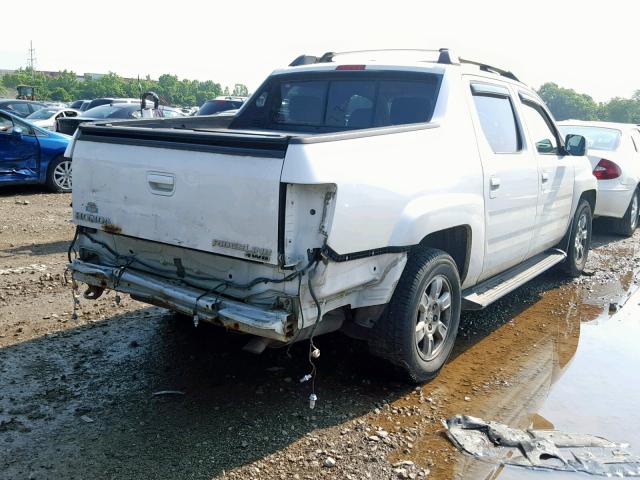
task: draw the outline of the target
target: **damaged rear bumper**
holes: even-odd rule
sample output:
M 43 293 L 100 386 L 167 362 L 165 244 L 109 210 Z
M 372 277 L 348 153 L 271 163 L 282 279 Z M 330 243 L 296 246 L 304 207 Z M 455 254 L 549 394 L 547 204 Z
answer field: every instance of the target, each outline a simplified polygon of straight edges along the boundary
M 151 304 L 163 307 L 188 315 L 193 315 L 196 311 L 199 319 L 224 326 L 230 329 L 286 342 L 292 337 L 293 314 L 283 309 L 270 309 L 234 300 L 174 281 L 134 269 L 104 266 L 78 260 L 74 260 L 69 266 L 74 279 L 95 287 L 111 289 L 130 294 L 133 298 Z

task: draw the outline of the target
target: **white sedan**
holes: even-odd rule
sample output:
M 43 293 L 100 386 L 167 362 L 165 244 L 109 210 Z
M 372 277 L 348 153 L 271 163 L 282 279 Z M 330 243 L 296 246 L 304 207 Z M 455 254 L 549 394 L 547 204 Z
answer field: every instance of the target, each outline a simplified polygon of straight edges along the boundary
M 81 112 L 77 110 L 66 107 L 67 108 L 55 107 L 45 107 L 29 115 L 26 119 L 37 126 L 50 130 L 55 131 L 57 130 L 57 119 L 65 117 L 77 117 Z
M 598 192 L 594 216 L 610 217 L 614 219 L 615 230 L 622 235 L 631 236 L 638 225 L 640 206 L 640 129 L 637 125 L 602 122 L 592 122 L 567 120 L 558 123 L 563 135 L 572 134 L 582 135 L 586 138 L 589 158 L 593 168 L 593 174 L 598 180 Z

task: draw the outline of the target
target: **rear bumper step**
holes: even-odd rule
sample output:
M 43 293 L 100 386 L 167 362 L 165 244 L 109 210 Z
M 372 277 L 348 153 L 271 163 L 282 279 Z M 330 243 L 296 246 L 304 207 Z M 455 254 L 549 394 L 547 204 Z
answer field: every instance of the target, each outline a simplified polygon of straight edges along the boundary
M 155 305 L 167 308 L 191 316 L 197 311 L 198 319 L 222 325 L 230 329 L 282 341 L 289 341 L 292 333 L 291 328 L 292 313 L 279 309 L 270 309 L 248 304 L 211 293 L 205 294 L 205 290 L 187 286 L 179 282 L 129 268 L 123 269 L 74 260 L 69 266 L 74 279 L 95 287 L 111 289 L 129 294 L 134 298 Z

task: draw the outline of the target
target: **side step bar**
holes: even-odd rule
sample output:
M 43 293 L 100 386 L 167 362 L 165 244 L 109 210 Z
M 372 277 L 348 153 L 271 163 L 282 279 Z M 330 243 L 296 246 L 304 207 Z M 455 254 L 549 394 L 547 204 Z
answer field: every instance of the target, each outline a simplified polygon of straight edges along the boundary
M 518 265 L 481 283 L 462 292 L 462 308 L 465 310 L 481 310 L 500 298 L 516 289 L 530 280 L 565 260 L 567 254 L 559 249 L 554 249 L 537 255 Z

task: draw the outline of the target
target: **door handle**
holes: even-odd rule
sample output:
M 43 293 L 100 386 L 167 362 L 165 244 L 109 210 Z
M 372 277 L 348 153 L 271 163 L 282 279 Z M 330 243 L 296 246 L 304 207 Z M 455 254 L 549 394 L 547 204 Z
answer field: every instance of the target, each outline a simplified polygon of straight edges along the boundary
M 490 189 L 489 196 L 491 198 L 495 198 L 497 194 L 497 190 L 499 189 L 501 185 L 501 181 L 499 177 L 495 176 L 491 176 L 489 181 L 490 185 Z
M 544 183 L 548 182 L 549 178 L 549 173 L 545 171 L 543 171 L 541 175 L 541 179 L 542 183 Z
M 148 185 L 152 193 L 160 195 L 172 195 L 175 189 L 175 178 L 172 174 L 152 173 L 147 173 L 147 179 Z

